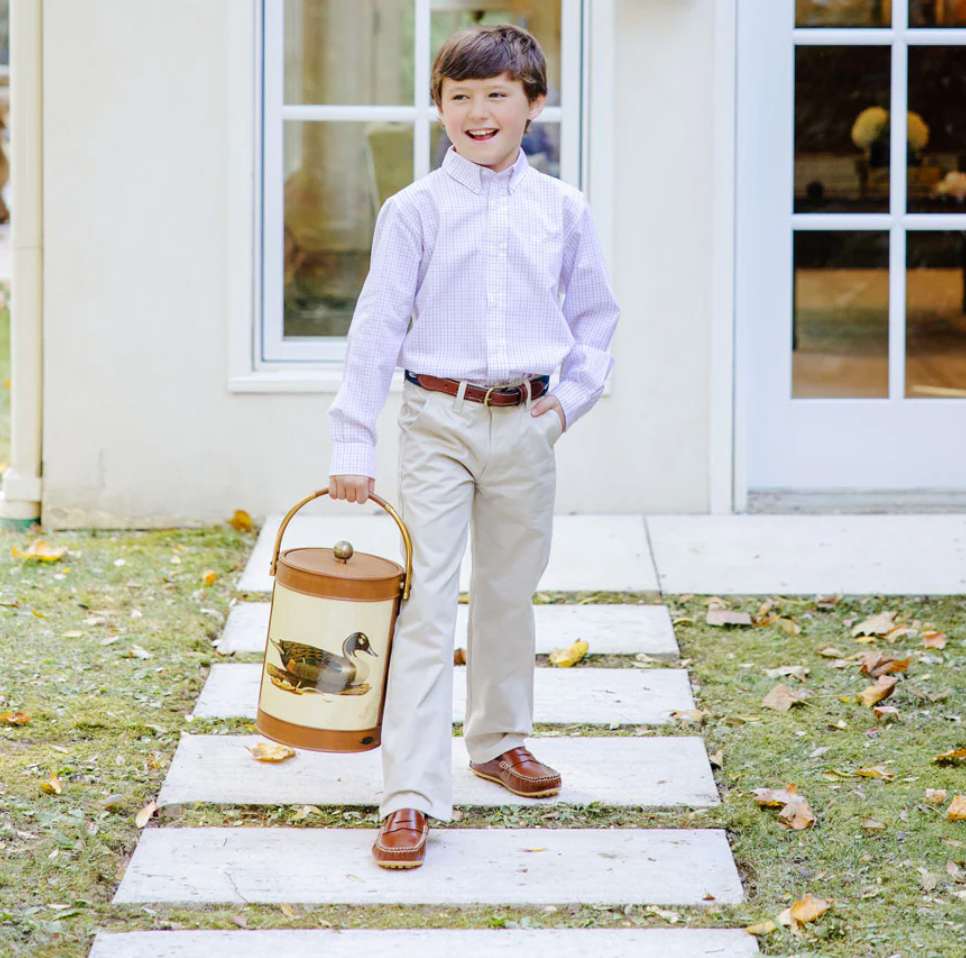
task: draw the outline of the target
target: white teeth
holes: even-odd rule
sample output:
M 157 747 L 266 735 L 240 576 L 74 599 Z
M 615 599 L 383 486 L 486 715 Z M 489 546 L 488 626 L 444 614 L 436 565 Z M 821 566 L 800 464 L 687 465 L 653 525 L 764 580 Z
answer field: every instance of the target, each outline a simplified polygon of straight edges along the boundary
M 498 132 L 494 129 L 486 129 L 482 130 L 475 130 L 467 131 L 468 134 L 473 135 L 482 135 L 490 133 L 494 133 Z

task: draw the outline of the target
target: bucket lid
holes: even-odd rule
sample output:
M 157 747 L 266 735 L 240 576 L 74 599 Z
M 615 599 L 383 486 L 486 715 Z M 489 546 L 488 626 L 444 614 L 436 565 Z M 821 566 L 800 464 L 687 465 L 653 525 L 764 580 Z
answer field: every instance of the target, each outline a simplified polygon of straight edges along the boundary
M 276 576 L 278 582 L 299 592 L 330 597 L 363 600 L 379 600 L 399 595 L 401 581 L 405 574 L 403 567 L 394 561 L 373 554 L 355 552 L 349 542 L 338 542 L 333 548 L 319 547 L 305 547 L 286 550 L 280 554 Z

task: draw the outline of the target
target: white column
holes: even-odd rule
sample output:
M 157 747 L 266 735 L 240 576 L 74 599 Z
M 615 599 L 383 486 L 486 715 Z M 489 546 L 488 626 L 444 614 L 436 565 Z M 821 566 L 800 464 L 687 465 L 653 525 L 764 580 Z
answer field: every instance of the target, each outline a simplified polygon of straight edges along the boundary
M 40 518 L 41 488 L 43 251 L 42 8 L 43 0 L 13 0 L 10 7 L 12 153 L 11 157 L 12 221 L 11 344 L 11 463 L 4 475 L 0 503 L 0 520 L 8 527 L 26 526 Z

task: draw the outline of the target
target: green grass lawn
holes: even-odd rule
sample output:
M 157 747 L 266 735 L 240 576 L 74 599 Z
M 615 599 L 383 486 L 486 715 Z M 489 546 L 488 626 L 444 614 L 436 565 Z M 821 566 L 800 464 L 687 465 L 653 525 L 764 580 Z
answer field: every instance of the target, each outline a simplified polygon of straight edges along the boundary
M 937 765 L 933 756 L 966 743 L 963 726 L 966 613 L 963 598 L 845 599 L 828 610 L 806 601 L 778 597 L 772 610 L 792 617 L 803 631 L 793 637 L 776 625 L 734 630 L 707 626 L 704 599 L 670 600 L 684 657 L 690 658 L 697 702 L 710 713 L 703 728 L 710 752 L 722 752 L 716 776 L 724 804 L 704 812 L 576 807 L 469 809 L 450 828 L 491 826 L 722 827 L 729 833 L 749 900 L 738 906 L 657 910 L 565 905 L 556 908 L 296 907 L 293 918 L 276 906 L 112 906 L 111 899 L 139 835 L 134 814 L 157 794 L 181 731 L 251 731 L 249 723 L 186 720 L 215 653 L 210 642 L 219 635 L 254 535 L 217 529 L 50 535 L 71 552 L 58 562 L 30 565 L 10 557 L 10 545 L 26 546 L 29 536 L 0 535 L 0 693 L 4 709 L 31 713 L 29 725 L 0 727 L 0 955 L 85 956 L 95 930 L 263 927 L 446 927 L 663 926 L 678 914 L 678 924 L 738 927 L 770 918 L 807 892 L 833 906 L 797 938 L 785 930 L 759 940 L 765 955 L 948 957 L 964 953 L 966 822 L 948 822 L 944 812 L 954 794 L 966 792 L 964 765 Z M 296 807 L 197 806 L 178 808 L 161 820 L 166 824 L 274 824 L 376 828 L 376 808 L 322 808 L 307 815 Z M 910 653 L 911 665 L 889 701 L 899 709 L 899 721 L 882 724 L 853 696 L 869 683 L 855 665 L 836 669 L 814 649 L 831 644 L 846 655 L 873 648 Z M 846 623 L 882 609 L 934 624 L 950 637 L 945 651 L 921 649 L 919 639 L 858 643 Z M 807 831 L 782 830 L 774 808 L 761 808 L 752 800 L 755 787 L 784 787 L 794 781 L 818 818 Z M 762 708 L 762 698 L 778 682 L 763 671 L 789 665 L 808 667 L 809 702 L 782 713 Z M 694 729 L 572 727 L 569 734 L 694 734 Z M 634 667 L 633 657 L 590 655 L 580 666 Z M 857 768 L 880 765 L 896 777 L 891 781 L 855 777 Z M 944 806 L 925 803 L 925 788 L 948 789 Z M 654 601 L 654 596 L 596 595 L 595 601 Z M 733 608 L 756 612 L 760 598 L 731 599 Z M 53 772 L 61 782 L 61 795 L 42 790 Z M 582 594 L 557 594 L 550 601 L 580 601 Z M 208 569 L 220 576 L 211 587 L 202 583 Z M 877 831 L 862 826 L 871 818 L 882 824 Z

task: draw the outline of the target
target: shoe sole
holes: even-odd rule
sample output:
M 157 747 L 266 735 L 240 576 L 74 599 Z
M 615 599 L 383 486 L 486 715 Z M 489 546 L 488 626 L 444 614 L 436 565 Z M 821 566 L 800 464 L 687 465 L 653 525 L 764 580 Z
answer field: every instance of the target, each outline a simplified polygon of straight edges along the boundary
M 515 794 L 524 797 L 547 797 L 556 795 L 561 791 L 561 786 L 540 791 L 520 791 L 511 787 L 501 778 L 488 775 L 477 770 L 471 766 L 471 771 L 480 778 L 494 782 L 500 785 Z
M 374 859 L 379 866 L 391 870 L 404 870 L 419 867 L 423 864 L 423 861 L 407 862 L 388 862 Z

